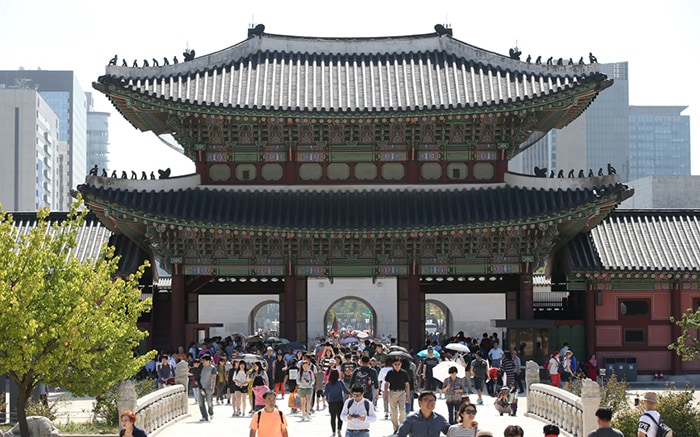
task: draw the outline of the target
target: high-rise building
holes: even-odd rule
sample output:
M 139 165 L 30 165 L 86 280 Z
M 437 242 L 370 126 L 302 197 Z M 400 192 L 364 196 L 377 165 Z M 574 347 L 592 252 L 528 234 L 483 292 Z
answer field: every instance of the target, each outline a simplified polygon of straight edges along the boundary
M 680 114 L 688 107 L 684 106 L 630 106 L 630 170 L 629 179 L 633 180 L 649 176 L 691 175 L 690 160 L 690 123 L 689 116 Z
M 0 88 L 0 152 L 3 158 L 0 162 L 0 202 L 5 211 L 35 211 L 42 206 L 58 210 L 58 183 L 59 119 L 52 109 L 37 91 L 24 88 Z
M 59 141 L 65 144 L 59 146 L 58 167 L 59 189 L 57 193 L 57 204 L 53 209 L 67 210 L 71 202 L 70 190 L 75 188 L 84 181 L 87 174 L 87 105 L 86 96 L 73 71 L 12 70 L 10 71 L 0 71 L 0 87 L 17 87 L 20 83 L 22 87 L 36 90 L 48 104 L 59 119 Z
M 89 91 L 86 95 L 88 108 L 87 117 L 87 168 L 91 169 L 95 166 L 101 169 L 108 169 L 109 159 L 108 157 L 109 153 L 108 149 L 109 141 L 109 113 L 94 111 L 94 101 L 91 93 Z
M 623 182 L 629 181 L 630 136 L 629 87 L 627 62 L 619 62 L 611 64 L 600 64 L 600 70 L 615 81 L 614 85 L 598 95 L 586 112 L 563 129 L 556 129 L 548 132 L 546 136 L 531 146 L 510 162 L 509 170 L 519 173 L 532 174 L 535 167 L 545 167 L 556 172 L 563 170 L 566 176 L 572 169 L 577 176 L 581 169 L 587 174 L 590 168 L 596 175 L 601 168 L 607 173 L 608 164 L 612 165 Z

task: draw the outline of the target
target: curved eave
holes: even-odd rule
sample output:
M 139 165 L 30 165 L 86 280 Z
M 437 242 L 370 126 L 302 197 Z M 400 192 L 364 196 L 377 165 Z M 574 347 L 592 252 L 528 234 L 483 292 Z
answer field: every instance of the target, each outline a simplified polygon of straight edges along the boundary
M 136 91 L 110 83 L 93 83 L 94 88 L 104 93 L 118 111 L 135 127 L 143 131 L 152 131 L 157 135 L 174 132 L 167 122 L 169 116 L 213 115 L 227 117 L 262 117 L 325 118 L 342 116 L 359 119 L 370 118 L 455 116 L 470 116 L 476 114 L 493 114 L 514 113 L 520 111 L 535 111 L 546 113 L 538 123 L 538 130 L 545 132 L 553 128 L 562 128 L 579 116 L 590 104 L 601 91 L 613 84 L 601 76 L 600 80 L 567 86 L 556 92 L 543 93 L 533 98 L 528 96 L 488 102 L 484 104 L 426 106 L 410 108 L 387 109 L 383 108 L 355 110 L 354 109 L 326 110 L 316 108 L 306 109 L 289 109 L 219 104 L 215 105 L 180 99 L 165 99 L 156 95 Z
M 147 224 L 157 224 L 167 227 L 189 227 L 201 229 L 290 234 L 356 235 L 371 233 L 394 233 L 412 237 L 425 233 L 438 235 L 443 232 L 464 232 L 491 227 L 507 228 L 514 226 L 551 226 L 564 227 L 573 220 L 584 226 L 612 204 L 616 204 L 628 188 L 619 184 L 594 190 L 556 191 L 548 192 L 508 188 L 461 191 L 419 192 L 409 191 L 339 193 L 319 192 L 214 192 L 204 189 L 173 192 L 129 192 L 96 188 L 84 185 L 79 187 L 87 205 L 97 214 L 106 218 L 108 227 L 120 228 L 123 224 L 142 227 Z M 358 208 L 360 202 L 364 207 Z

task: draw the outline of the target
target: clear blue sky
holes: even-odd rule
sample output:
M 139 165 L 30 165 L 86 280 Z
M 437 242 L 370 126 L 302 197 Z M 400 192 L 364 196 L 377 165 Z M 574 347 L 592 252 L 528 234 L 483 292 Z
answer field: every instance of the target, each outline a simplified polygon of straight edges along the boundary
M 99 2 L 83 0 L 7 0 L 0 3 L 0 69 L 74 70 L 85 91 L 102 74 L 109 59 L 116 54 L 129 60 L 179 56 L 187 46 L 201 55 L 220 50 L 244 40 L 250 23 L 265 24 L 267 33 L 313 36 L 379 36 L 430 33 L 436 23 L 452 25 L 455 38 L 484 49 L 505 54 L 516 44 L 526 54 L 579 59 L 592 51 L 600 62 L 629 61 L 630 104 L 688 106 L 684 114 L 691 115 L 692 174 L 700 174 L 700 141 L 695 138 L 700 130 L 700 88 L 694 82 L 700 67 L 700 4 L 697 0 L 552 2 L 530 1 L 377 1 L 357 0 L 350 2 L 314 1 L 195 2 L 183 0 Z M 175 174 L 189 173 L 195 168 L 188 160 L 165 146 L 152 134 L 137 131 L 116 112 L 105 98 L 95 91 L 96 110 L 110 112 L 110 158 L 113 168 L 149 171 L 170 166 Z M 135 163 L 134 156 L 145 157 Z

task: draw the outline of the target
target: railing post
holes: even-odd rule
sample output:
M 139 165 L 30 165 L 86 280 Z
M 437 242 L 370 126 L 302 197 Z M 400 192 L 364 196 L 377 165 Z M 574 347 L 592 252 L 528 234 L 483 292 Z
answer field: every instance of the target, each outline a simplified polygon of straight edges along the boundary
M 587 378 L 582 381 L 582 389 L 581 396 L 583 419 L 583 436 L 598 428 L 595 412 L 600 406 L 601 399 L 600 386 L 595 382 Z
M 526 363 L 526 386 L 529 394 L 529 389 L 531 385 L 536 383 L 540 383 L 540 371 L 539 364 L 532 360 L 528 360 Z
M 119 383 L 117 391 L 117 406 L 119 414 L 127 410 L 130 410 L 135 413 L 137 406 L 137 396 L 134 383 L 132 380 L 124 380 Z

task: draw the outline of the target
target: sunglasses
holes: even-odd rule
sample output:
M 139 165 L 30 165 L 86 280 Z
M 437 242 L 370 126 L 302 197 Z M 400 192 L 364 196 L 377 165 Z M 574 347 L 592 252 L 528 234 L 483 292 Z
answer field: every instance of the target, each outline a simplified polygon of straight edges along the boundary
M 469 415 L 475 415 L 476 413 L 476 411 L 474 410 L 466 410 L 463 412 Z

